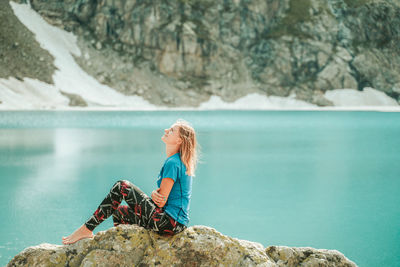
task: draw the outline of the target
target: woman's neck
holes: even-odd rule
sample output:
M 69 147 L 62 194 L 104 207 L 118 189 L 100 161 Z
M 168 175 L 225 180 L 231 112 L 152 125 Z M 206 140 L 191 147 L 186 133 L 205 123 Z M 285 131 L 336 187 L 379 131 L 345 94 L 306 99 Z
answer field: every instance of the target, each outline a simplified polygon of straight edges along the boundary
M 169 157 L 179 152 L 179 146 L 166 146 L 166 153 L 167 157 Z

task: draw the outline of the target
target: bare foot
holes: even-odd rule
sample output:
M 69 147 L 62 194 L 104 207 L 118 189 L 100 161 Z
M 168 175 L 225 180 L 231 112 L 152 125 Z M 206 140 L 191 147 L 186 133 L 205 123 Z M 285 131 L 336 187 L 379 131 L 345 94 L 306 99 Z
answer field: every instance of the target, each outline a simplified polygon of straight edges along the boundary
M 81 227 L 76 230 L 70 235 L 67 237 L 62 237 L 62 243 L 65 244 L 71 244 L 76 242 L 81 239 L 86 238 L 91 238 L 93 237 L 93 233 L 83 224 Z

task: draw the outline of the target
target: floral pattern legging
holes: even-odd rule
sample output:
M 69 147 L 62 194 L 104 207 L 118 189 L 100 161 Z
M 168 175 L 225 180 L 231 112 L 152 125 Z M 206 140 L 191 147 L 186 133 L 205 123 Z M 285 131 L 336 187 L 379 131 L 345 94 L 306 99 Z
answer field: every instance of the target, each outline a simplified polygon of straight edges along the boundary
M 186 226 L 176 221 L 161 208 L 156 205 L 150 197 L 149 197 L 135 185 L 126 180 L 118 180 L 112 187 L 109 194 L 104 199 L 94 213 L 85 223 L 87 228 L 92 231 L 97 226 L 111 215 L 113 216 L 114 227 L 120 224 L 136 224 L 145 228 L 150 229 L 162 235 L 173 235 L 186 229 Z M 128 205 L 120 205 L 122 200 L 125 200 Z

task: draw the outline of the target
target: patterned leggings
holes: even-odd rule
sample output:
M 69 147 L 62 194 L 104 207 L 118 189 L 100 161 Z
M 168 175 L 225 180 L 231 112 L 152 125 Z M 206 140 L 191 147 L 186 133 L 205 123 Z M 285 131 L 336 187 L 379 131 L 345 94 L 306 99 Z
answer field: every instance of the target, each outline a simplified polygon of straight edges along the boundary
M 182 231 L 186 228 L 186 226 L 176 221 L 169 215 L 156 205 L 150 197 L 149 197 L 136 186 L 127 180 L 120 180 L 113 185 L 109 193 L 101 203 L 94 213 L 85 223 L 87 228 L 92 231 L 97 226 L 111 215 L 113 215 L 114 226 L 121 224 L 136 224 L 145 228 L 150 229 L 162 235 L 173 235 Z M 120 205 L 122 200 L 125 200 L 128 205 Z

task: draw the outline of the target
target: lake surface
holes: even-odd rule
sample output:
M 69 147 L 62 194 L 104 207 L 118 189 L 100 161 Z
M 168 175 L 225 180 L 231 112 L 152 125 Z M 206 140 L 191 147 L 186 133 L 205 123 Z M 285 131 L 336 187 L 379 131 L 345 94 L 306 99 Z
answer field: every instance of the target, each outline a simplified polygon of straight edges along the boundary
M 226 235 L 261 243 L 265 246 L 276 245 L 336 249 L 360 266 L 400 266 L 400 113 L 380 112 L 288 111 L 161 111 L 145 112 L 43 111 L 25 112 L 0 112 L 0 206 L 1 210 L 0 247 L 0 265 L 5 265 L 15 255 L 26 247 L 46 243 L 61 244 L 61 236 L 69 235 L 91 215 L 116 181 L 120 179 L 129 179 L 149 195 L 156 187 L 157 175 L 166 157 L 164 144 L 161 140 L 163 129 L 167 128 L 179 117 L 191 122 L 197 131 L 202 150 L 202 161 L 194 178 L 189 225 L 207 225 Z M 112 227 L 112 217 L 95 229 L 95 233 Z

